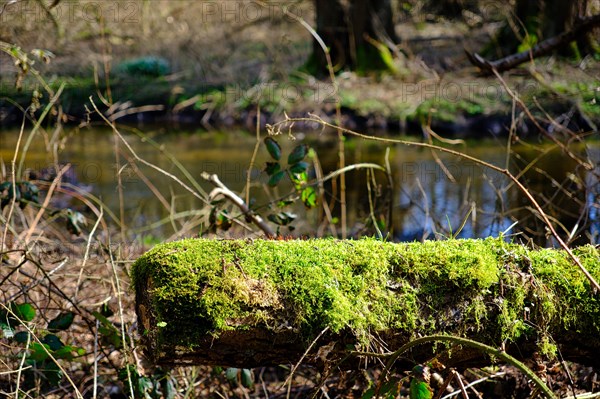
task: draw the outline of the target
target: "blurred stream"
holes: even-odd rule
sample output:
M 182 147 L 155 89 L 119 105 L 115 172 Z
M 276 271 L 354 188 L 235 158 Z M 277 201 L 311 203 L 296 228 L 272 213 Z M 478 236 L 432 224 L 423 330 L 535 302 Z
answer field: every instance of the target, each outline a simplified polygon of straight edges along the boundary
M 530 236 L 539 233 L 542 241 L 544 226 L 534 217 L 523 194 L 510 186 L 508 177 L 446 153 L 433 155 L 430 150 L 389 144 L 394 187 L 392 197 L 393 240 L 404 241 L 451 236 L 461 227 L 459 238 L 496 236 L 505 231 L 511 234 L 523 231 Z M 532 189 L 541 193 L 545 211 L 563 224 L 566 230 L 581 228 L 578 243 L 599 242 L 600 220 L 600 191 L 598 179 L 600 159 L 600 144 L 596 141 L 581 149 L 596 165 L 595 173 L 585 173 L 558 150 L 552 150 L 548 144 L 536 144 L 535 148 L 524 145 L 513 147 L 508 164 L 505 138 L 456 145 L 455 149 L 501 167 L 507 166 L 514 175 L 538 158 L 521 179 Z M 23 166 L 38 173 L 52 165 L 55 152 L 59 162 L 72 164 L 66 179 L 88 190 L 119 216 L 119 205 L 115 137 L 106 127 L 67 130 L 60 145 L 41 133 L 32 139 Z M 177 159 L 208 193 L 214 188 L 200 178 L 201 172 L 216 173 L 229 188 L 238 193 L 243 190 L 256 139 L 253 133 L 237 130 L 212 132 L 145 126 L 144 133 Z M 122 142 L 118 142 L 126 226 L 159 239 L 173 235 L 172 223 L 157 224 L 151 229 L 143 228 L 169 216 L 169 212 L 144 181 L 149 180 L 177 212 L 203 208 L 203 203 L 165 175 L 139 162 L 134 163 L 145 177 L 141 178 L 131 163 L 134 158 Z M 348 227 L 352 235 L 374 234 L 369 208 L 366 168 L 347 173 Z M 285 135 L 276 138 L 283 148 L 283 163 L 294 146 L 303 141 L 314 149 L 325 175 L 337 168 L 337 142 L 334 134 L 316 133 L 299 134 L 295 142 Z M 274 190 L 266 190 L 267 175 L 262 171 L 270 156 L 261 143 L 252 173 L 251 196 L 255 205 L 267 204 L 270 199 L 286 193 L 293 187 L 287 178 Z M 177 176 L 193 187 L 166 155 L 130 130 L 123 129 L 122 133 L 138 156 Z M 386 144 L 348 137 L 346 141 L 346 164 L 368 162 L 385 165 Z M 386 199 L 390 199 L 385 175 L 377 170 L 375 185 L 371 184 L 375 220 L 386 230 Z M 307 211 L 298 200 L 289 210 L 298 215 L 293 233 L 315 236 L 321 207 Z M 0 157 L 8 171 L 19 134 L 16 130 L 0 131 Z M 85 211 L 81 202 L 59 194 L 52 205 Z M 330 195 L 336 195 L 328 182 L 324 187 Z M 339 205 L 335 205 L 332 215 L 339 216 Z M 326 235 L 332 232 L 326 226 L 319 231 Z

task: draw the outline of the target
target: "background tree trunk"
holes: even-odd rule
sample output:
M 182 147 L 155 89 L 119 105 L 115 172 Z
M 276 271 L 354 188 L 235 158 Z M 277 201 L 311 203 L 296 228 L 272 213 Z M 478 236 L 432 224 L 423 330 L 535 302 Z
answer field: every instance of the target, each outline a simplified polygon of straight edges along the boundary
M 316 31 L 329 49 L 335 71 L 346 68 L 360 71 L 388 69 L 388 66 L 377 48 L 370 42 L 368 38 L 384 43 L 389 42 L 395 43 L 397 40 L 393 24 L 391 0 L 352 0 L 348 1 L 336 0 L 315 0 L 316 10 Z M 313 53 L 308 67 L 318 73 L 323 74 L 327 72 L 327 63 L 325 55 L 316 39 L 313 43 Z

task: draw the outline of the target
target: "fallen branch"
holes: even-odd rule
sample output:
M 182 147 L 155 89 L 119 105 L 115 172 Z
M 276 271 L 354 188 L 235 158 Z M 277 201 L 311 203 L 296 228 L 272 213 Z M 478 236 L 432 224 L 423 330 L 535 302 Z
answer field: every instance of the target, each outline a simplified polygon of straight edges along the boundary
M 494 70 L 501 72 L 509 70 L 523 63 L 540 56 L 546 55 L 559 48 L 567 45 L 574 40 L 590 31 L 600 24 L 600 14 L 584 18 L 576 22 L 574 28 L 557 36 L 545 40 L 534 46 L 529 50 L 514 54 L 495 61 L 488 61 L 476 53 L 471 53 L 465 49 L 465 52 L 470 62 L 479 68 L 484 74 L 491 75 Z

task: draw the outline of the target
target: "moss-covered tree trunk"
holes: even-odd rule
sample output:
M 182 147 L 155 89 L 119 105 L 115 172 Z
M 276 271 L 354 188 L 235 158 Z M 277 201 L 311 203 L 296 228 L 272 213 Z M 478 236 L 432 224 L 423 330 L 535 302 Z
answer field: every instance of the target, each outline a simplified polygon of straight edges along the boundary
M 522 359 L 536 350 L 551 356 L 558 345 L 564 358 L 600 367 L 600 299 L 587 280 L 561 250 L 529 250 L 522 246 L 491 238 L 484 240 L 456 240 L 403 244 L 388 243 L 370 239 L 354 241 L 322 240 L 287 241 L 217 240 L 191 239 L 159 245 L 138 259 L 132 270 L 139 322 L 148 355 L 156 363 L 168 365 L 199 364 L 245 367 L 296 362 L 320 333 L 324 332 L 304 361 L 311 363 L 343 358 L 352 349 L 385 350 L 393 350 L 419 336 L 445 334 L 469 338 L 496 347 L 505 347 L 510 354 Z M 490 360 L 480 353 L 453 348 L 445 362 L 449 365 L 489 364 Z M 574 250 L 594 278 L 600 278 L 600 251 L 591 245 Z M 410 353 L 407 362 L 424 361 L 433 357 L 433 346 L 422 346 Z M 438 346 L 438 353 L 447 348 Z
M 346 68 L 360 71 L 389 69 L 389 65 L 384 56 L 371 41 L 383 42 L 383 37 L 393 42 L 397 42 L 393 22 L 391 0 L 353 0 L 349 1 L 335 0 L 315 0 L 316 12 L 316 31 L 329 49 L 333 66 L 337 70 Z M 309 68 L 319 73 L 326 74 L 328 70 L 326 57 L 319 43 L 314 39 L 313 44 L 313 53 L 309 62 Z

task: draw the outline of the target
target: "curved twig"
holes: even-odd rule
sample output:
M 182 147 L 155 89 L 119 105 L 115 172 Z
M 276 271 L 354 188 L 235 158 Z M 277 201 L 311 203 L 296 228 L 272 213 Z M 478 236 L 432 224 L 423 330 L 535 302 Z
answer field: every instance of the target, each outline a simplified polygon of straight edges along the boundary
M 202 172 L 201 177 L 211 183 L 216 187 L 209 195 L 209 201 L 219 195 L 223 195 L 235 204 L 240 209 L 243 214 L 251 219 L 253 223 L 263 231 L 268 238 L 274 238 L 276 235 L 268 224 L 257 214 L 250 210 L 242 198 L 241 198 L 222 183 L 216 174 L 210 174 L 206 172 Z

